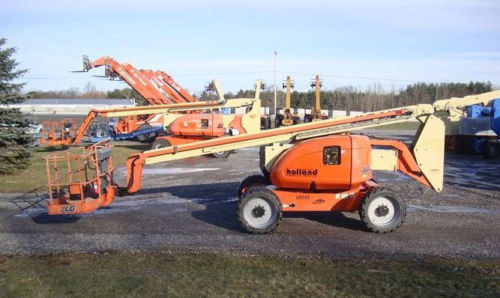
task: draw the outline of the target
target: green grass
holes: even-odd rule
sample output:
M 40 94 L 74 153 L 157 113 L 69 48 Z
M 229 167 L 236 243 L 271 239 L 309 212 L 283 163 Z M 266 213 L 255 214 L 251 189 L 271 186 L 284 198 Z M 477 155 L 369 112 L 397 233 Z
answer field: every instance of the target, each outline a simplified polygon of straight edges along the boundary
M 221 254 L 99 253 L 95 254 L 63 254 L 25 257 L 21 256 L 0 256 L 0 297 L 59 297 L 64 296 L 87 297 L 137 297 L 181 296 L 186 297 L 211 296 L 312 297 L 351 296 L 389 297 L 412 296 L 426 297 L 435 296 L 463 296 L 494 297 L 500 294 L 499 278 L 500 266 L 498 261 L 457 261 L 435 260 L 405 261 L 377 259 L 357 259 L 341 260 L 301 258 L 253 257 Z
M 68 147 L 64 146 L 44 146 L 42 147 L 34 148 L 33 152 L 34 154 L 30 167 L 26 169 L 10 175 L 0 175 L 0 193 L 31 192 L 39 190 L 46 191 L 46 175 L 45 164 L 43 160 L 44 156 L 68 150 Z M 131 142 L 122 142 L 113 145 L 113 163 L 115 167 L 124 165 L 127 158 L 131 153 L 147 150 L 150 146 L 147 144 Z M 81 150 L 81 149 L 73 147 L 71 150 Z

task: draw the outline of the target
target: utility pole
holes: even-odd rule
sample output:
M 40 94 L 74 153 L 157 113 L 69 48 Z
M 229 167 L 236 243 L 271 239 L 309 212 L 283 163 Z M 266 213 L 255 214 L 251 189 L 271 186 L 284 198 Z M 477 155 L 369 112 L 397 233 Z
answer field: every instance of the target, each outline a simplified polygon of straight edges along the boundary
M 439 100 L 438 99 L 439 87 L 439 83 L 438 82 L 436 88 L 435 101 Z
M 277 112 L 277 93 L 276 76 L 276 59 L 278 54 L 276 50 L 274 52 L 274 118 L 276 118 Z

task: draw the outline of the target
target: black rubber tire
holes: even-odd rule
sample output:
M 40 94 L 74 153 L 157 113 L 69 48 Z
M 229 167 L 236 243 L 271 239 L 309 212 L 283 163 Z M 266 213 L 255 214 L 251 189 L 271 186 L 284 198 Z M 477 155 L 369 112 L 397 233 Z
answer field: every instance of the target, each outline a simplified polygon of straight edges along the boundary
M 227 150 L 229 151 L 224 151 L 216 153 L 211 154 L 212 157 L 217 158 L 228 158 L 232 152 L 232 150 Z
M 496 158 L 500 156 L 500 143 L 496 142 L 485 142 L 482 149 L 482 154 L 485 159 L 492 159 Z
M 304 123 L 308 123 L 312 122 L 312 115 L 308 114 L 307 113 L 304 117 Z
M 239 220 L 245 230 L 250 233 L 257 234 L 263 234 L 268 233 L 275 229 L 279 224 L 282 218 L 282 213 L 281 204 L 278 198 L 274 193 L 263 186 L 258 186 L 254 187 L 251 187 L 243 196 L 239 201 L 238 208 L 237 212 Z M 262 226 L 253 226 L 249 223 L 245 217 L 244 209 L 247 204 L 252 202 L 253 200 L 259 198 L 265 200 L 272 209 L 274 213 L 269 220 Z
M 144 135 L 140 135 L 136 136 L 136 138 L 139 142 L 143 142 L 145 143 L 153 141 L 156 136 L 156 133 L 152 132 L 152 133 Z M 143 124 L 137 129 L 139 130 L 151 128 L 152 127 L 148 124 Z
M 392 190 L 388 188 L 379 188 L 374 190 L 365 198 L 360 210 L 360 216 L 367 229 L 373 232 L 380 233 L 387 233 L 396 230 L 404 222 L 406 215 L 406 204 L 402 198 L 396 193 Z M 369 210 L 371 205 L 374 200 L 381 197 L 383 197 L 391 201 L 392 205 L 394 209 L 394 215 L 391 221 L 385 224 L 379 224 L 375 223 L 370 219 Z
M 282 122 L 284 118 L 284 116 L 280 114 L 278 114 L 275 119 L 275 128 L 279 128 L 282 124 Z
M 165 139 L 156 139 L 153 143 L 151 147 L 152 150 L 163 148 L 170 147 L 171 145 L 169 141 Z
M 96 129 L 95 134 L 96 137 L 99 138 L 104 138 L 109 136 L 109 135 L 108 131 L 104 128 L 101 127 L 101 128 Z
M 247 191 L 250 187 L 257 186 L 262 186 L 269 185 L 270 183 L 269 179 L 263 175 L 259 174 L 255 174 L 247 177 L 241 182 L 238 188 L 237 193 L 238 198 L 241 199 L 243 193 Z
M 270 117 L 264 117 L 261 121 L 261 129 L 266 130 L 271 128 L 271 121 Z
M 455 151 L 456 153 L 461 154 L 470 154 L 472 151 L 471 141 L 466 137 L 461 136 L 457 136 L 456 138 Z

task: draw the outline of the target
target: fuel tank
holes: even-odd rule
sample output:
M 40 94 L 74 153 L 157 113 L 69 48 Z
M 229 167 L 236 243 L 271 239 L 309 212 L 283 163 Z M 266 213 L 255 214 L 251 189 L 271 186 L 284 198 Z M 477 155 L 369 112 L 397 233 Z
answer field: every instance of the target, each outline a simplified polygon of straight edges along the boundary
M 169 126 L 172 135 L 189 136 L 195 136 L 218 137 L 225 135 L 225 129 L 223 125 L 223 116 L 219 114 L 211 114 L 208 113 L 204 114 L 190 114 L 182 116 L 178 118 L 173 122 Z
M 349 135 L 336 135 L 303 141 L 296 144 L 281 155 L 276 161 L 270 171 L 270 176 L 272 184 L 280 188 L 295 189 L 324 190 L 338 190 L 351 189 L 357 187 L 366 181 L 372 179 L 371 164 L 371 147 L 369 138 L 365 136 Z

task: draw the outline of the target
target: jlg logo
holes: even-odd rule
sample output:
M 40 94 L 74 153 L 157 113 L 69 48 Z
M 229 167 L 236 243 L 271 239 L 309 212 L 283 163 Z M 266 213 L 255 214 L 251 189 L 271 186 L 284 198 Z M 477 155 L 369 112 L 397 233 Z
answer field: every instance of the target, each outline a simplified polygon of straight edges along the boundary
M 74 212 L 75 210 L 75 206 L 64 206 L 62 207 L 60 212 L 63 213 L 67 213 Z
M 312 170 L 314 169 L 292 169 L 292 170 L 287 168 L 286 171 L 286 175 L 289 176 L 317 176 L 318 170 L 316 169 Z

